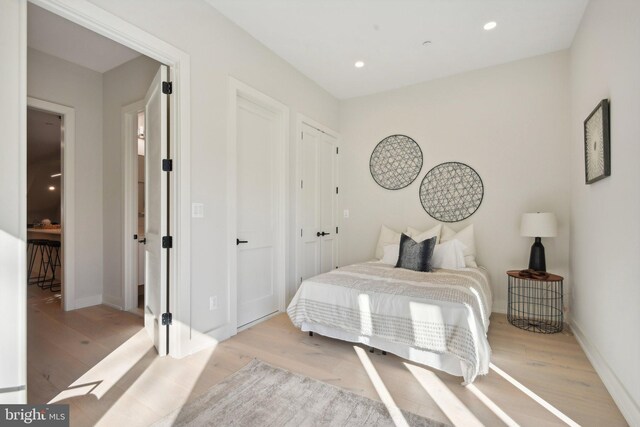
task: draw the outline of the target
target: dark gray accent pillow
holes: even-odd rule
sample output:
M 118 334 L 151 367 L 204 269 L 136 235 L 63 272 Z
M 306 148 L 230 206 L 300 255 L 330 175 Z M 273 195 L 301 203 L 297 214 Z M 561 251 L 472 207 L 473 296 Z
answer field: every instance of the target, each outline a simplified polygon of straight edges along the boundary
M 433 271 L 432 261 L 432 257 L 435 245 L 436 245 L 436 236 L 418 243 L 410 237 L 403 233 L 401 236 L 398 261 L 395 267 L 408 269 L 416 271 L 429 272 Z

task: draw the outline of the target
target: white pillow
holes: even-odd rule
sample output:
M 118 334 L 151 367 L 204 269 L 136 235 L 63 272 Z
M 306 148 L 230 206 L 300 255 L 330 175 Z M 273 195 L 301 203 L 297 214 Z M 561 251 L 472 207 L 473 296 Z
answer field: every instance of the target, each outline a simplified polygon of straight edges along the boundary
M 382 259 L 384 255 L 384 245 L 396 244 L 400 244 L 401 233 L 398 233 L 382 224 L 379 237 L 376 248 L 375 257 L 378 259 Z
M 385 245 L 383 249 L 384 249 L 384 254 L 381 262 L 386 264 L 396 266 L 399 256 L 399 252 L 400 244 L 391 244 L 389 245 Z
M 465 245 L 457 239 L 454 239 L 435 246 L 432 258 L 432 264 L 434 268 L 451 269 L 457 269 L 464 268 L 466 264 L 465 265 L 464 251 Z
M 473 223 L 457 233 L 446 225 L 443 226 L 441 238 L 441 243 L 456 239 L 466 246 L 463 251 L 466 267 L 477 267 L 477 264 L 475 260 L 476 252 L 475 246 L 474 229 Z
M 428 230 L 423 232 L 409 226 L 407 230 L 406 234 L 418 243 L 433 237 L 436 236 L 436 244 L 440 243 L 440 237 L 442 226 L 442 224 L 438 224 L 432 228 Z

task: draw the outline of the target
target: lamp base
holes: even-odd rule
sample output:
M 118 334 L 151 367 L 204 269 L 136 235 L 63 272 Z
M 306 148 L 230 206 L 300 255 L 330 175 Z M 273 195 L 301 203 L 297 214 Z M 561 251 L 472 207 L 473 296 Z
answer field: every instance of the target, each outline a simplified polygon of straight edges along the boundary
M 546 267 L 544 246 L 542 245 L 540 237 L 535 237 L 535 241 L 531 248 L 530 258 L 529 263 L 529 269 L 546 272 Z

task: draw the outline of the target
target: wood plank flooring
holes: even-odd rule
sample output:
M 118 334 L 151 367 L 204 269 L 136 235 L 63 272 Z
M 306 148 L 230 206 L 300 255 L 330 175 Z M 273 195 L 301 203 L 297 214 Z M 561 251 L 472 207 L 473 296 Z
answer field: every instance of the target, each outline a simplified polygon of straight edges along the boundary
M 65 313 L 56 294 L 30 286 L 28 292 L 28 398 L 30 403 L 58 402 L 70 404 L 72 426 L 148 425 L 197 396 L 256 358 L 276 366 L 326 382 L 376 400 L 380 398 L 352 344 L 318 336 L 311 337 L 294 328 L 285 314 L 281 314 L 244 331 L 215 347 L 179 360 L 157 357 L 143 329 L 142 317 L 103 306 L 97 306 Z M 520 330 L 508 324 L 504 315 L 493 313 L 489 335 L 493 364 L 557 410 L 560 415 L 582 426 L 622 426 L 627 424 L 570 331 L 552 335 L 540 335 Z M 407 362 L 393 355 L 366 352 L 364 357 L 370 360 L 396 405 L 403 409 L 440 421 L 469 425 L 478 422 L 487 426 L 505 425 L 538 426 L 567 425 L 563 421 L 493 369 L 487 376 L 479 377 L 471 387 L 463 387 L 459 378 Z

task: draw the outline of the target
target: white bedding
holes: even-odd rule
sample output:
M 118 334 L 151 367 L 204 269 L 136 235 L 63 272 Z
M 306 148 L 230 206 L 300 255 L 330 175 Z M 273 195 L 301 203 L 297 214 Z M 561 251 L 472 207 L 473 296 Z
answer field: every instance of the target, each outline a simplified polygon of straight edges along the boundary
M 477 376 L 488 373 L 491 350 L 486 337 L 492 300 L 487 271 L 481 268 L 466 268 L 458 270 L 437 270 L 431 274 L 398 268 L 378 262 L 369 262 L 348 266 L 305 280 L 294 297 L 287 311 L 294 325 L 305 331 L 311 331 L 333 338 L 365 344 L 464 378 L 465 384 L 471 383 Z

